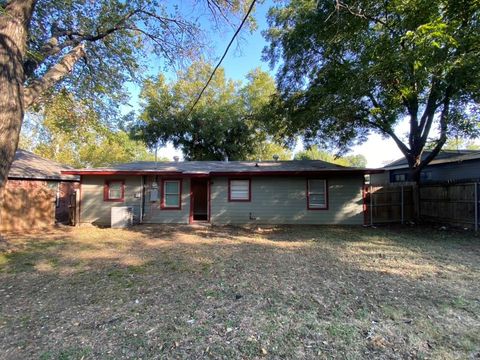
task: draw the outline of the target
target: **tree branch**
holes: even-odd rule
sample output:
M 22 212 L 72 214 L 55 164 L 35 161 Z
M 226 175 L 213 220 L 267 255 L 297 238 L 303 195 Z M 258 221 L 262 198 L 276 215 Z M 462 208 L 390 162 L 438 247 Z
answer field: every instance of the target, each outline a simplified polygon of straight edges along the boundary
M 59 53 L 65 48 L 76 45 L 73 41 L 67 40 L 60 44 L 57 36 L 53 36 L 43 45 L 39 52 L 33 54 L 32 58 L 26 60 L 24 64 L 25 77 L 28 78 L 32 76 L 37 68 L 41 66 L 45 61 L 46 59 Z
M 158 46 L 163 54 L 168 60 L 168 61 L 173 62 L 173 58 L 169 55 L 169 53 L 160 39 L 137 27 L 130 27 L 129 29 L 136 31 L 143 34 L 144 35 L 151 40 L 154 44 Z
M 448 121 L 450 106 L 451 97 L 453 89 L 450 84 L 447 88 L 445 96 L 442 102 L 443 104 L 443 109 L 440 118 L 440 136 L 434 148 L 426 158 L 422 160 L 419 166 L 420 169 L 427 165 L 436 157 L 445 143 L 447 139 L 447 131 Z
M 410 151 L 406 145 L 402 142 L 391 128 L 387 126 L 383 126 L 383 125 L 373 121 L 367 120 L 367 123 L 383 132 L 384 133 L 388 135 L 394 140 L 396 144 L 402 152 L 406 157 L 410 155 Z
M 102 39 L 116 31 L 121 30 L 126 21 L 136 14 L 142 11 L 141 9 L 135 9 L 128 13 L 117 22 L 114 26 L 96 34 L 85 34 L 77 31 L 59 28 L 57 25 L 52 26 L 52 37 L 43 45 L 35 58 L 27 60 L 24 65 L 26 76 L 30 77 L 39 66 L 44 63 L 47 58 L 58 54 L 64 49 L 68 47 L 75 47 L 83 41 L 95 42 Z M 60 39 L 64 37 L 68 38 L 60 44 Z
M 25 109 L 32 105 L 43 92 L 55 84 L 72 71 L 75 64 L 79 59 L 85 56 L 84 44 L 78 44 L 55 65 L 47 71 L 43 77 L 32 82 L 32 84 L 25 88 L 24 97 Z
M 394 140 L 396 144 L 407 159 L 410 154 L 410 150 L 398 137 L 392 129 L 386 129 L 385 132 Z
M 433 78 L 431 87 L 426 106 L 421 118 L 419 128 L 420 138 L 423 143 L 425 143 L 428 137 L 437 107 L 438 93 L 437 87 L 438 81 Z
M 385 28 L 389 29 L 387 22 L 383 21 L 383 20 L 370 15 L 366 13 L 361 10 L 357 11 L 350 6 L 346 4 L 339 0 L 336 0 L 336 4 L 335 6 L 337 10 L 337 11 L 343 8 L 344 9 L 352 15 L 383 25 Z
M 368 97 L 371 101 L 373 106 L 377 108 L 381 108 L 379 103 L 378 102 L 375 98 L 373 94 L 369 92 L 367 95 Z

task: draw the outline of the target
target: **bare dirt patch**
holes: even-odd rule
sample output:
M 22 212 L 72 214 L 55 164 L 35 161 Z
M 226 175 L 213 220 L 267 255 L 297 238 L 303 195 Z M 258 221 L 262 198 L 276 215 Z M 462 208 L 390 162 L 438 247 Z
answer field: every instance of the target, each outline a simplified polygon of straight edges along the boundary
M 45 233 L 5 236 L 0 245 L 0 357 L 8 359 L 38 358 L 42 359 L 201 358 L 371 358 L 387 359 L 430 358 L 455 359 L 480 357 L 480 239 L 468 233 L 409 228 L 366 229 L 358 227 L 268 227 L 257 228 L 162 226 L 142 225 L 129 230 L 86 228 L 67 228 Z

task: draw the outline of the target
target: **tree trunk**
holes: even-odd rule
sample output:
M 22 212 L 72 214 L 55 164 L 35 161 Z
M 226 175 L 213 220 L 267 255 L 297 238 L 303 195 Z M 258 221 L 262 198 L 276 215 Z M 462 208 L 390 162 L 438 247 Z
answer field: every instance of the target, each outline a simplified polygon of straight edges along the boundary
M 6 182 L 8 173 L 14 158 L 18 144 L 21 127 L 24 115 L 24 90 L 23 86 L 24 80 L 24 71 L 23 66 L 26 50 L 26 46 L 28 32 L 28 28 L 35 3 L 35 0 L 18 0 L 9 2 L 0 18 L 0 197 L 3 188 Z
M 420 220 L 420 191 L 419 187 L 420 185 L 421 163 L 421 154 L 412 157 L 412 161 L 409 161 L 409 176 L 408 180 L 415 183 L 412 190 L 413 210 L 413 217 L 418 223 Z
M 418 185 L 420 181 L 421 168 L 415 167 L 410 169 L 408 181 L 414 182 Z

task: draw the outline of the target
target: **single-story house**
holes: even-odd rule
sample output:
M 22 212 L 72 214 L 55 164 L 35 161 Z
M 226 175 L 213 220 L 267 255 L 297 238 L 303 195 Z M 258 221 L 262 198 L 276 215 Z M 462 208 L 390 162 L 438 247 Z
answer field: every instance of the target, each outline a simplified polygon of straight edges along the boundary
M 421 183 L 443 182 L 480 181 L 480 151 L 476 150 L 443 150 L 421 171 L 420 178 Z M 383 168 L 386 172 L 373 174 L 370 177 L 370 183 L 377 185 L 405 182 L 409 180 L 409 170 L 407 161 L 404 157 L 387 165 Z M 423 152 L 422 158 L 428 157 L 430 151 Z
M 50 160 L 46 159 L 24 150 L 18 149 L 9 172 L 4 194 L 4 200 L 0 207 L 0 230 L 23 230 L 54 225 L 55 222 L 68 223 L 72 221 L 71 217 L 76 205 L 75 192 L 79 185 L 80 176 L 63 174 L 61 170 L 68 170 L 72 168 Z
M 66 174 L 81 176 L 79 222 L 110 226 L 112 207 L 129 207 L 137 222 L 150 223 L 191 223 L 202 221 L 214 224 L 245 224 L 249 223 L 274 224 L 363 224 L 364 216 L 363 186 L 366 169 L 344 167 L 322 161 L 268 161 L 262 162 L 232 161 L 179 161 L 173 162 L 137 162 L 122 164 L 106 168 L 94 168 L 62 171 Z

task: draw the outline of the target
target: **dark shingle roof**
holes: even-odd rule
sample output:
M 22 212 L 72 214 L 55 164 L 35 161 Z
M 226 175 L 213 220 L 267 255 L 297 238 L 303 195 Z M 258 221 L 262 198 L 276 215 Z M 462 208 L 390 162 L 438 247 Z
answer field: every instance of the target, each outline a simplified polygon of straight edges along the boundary
M 71 167 L 57 163 L 57 162 L 43 158 L 28 151 L 18 149 L 16 152 L 15 157 L 8 175 L 8 178 L 12 179 L 16 178 L 42 180 L 79 180 L 78 176 L 62 174 L 60 171 L 72 169 Z
M 480 150 L 442 150 L 428 165 L 433 165 L 446 163 L 459 162 L 469 160 L 480 159 Z M 385 166 L 384 169 L 396 169 L 401 168 L 408 167 L 408 161 L 403 157 Z M 425 151 L 422 155 L 422 160 L 426 158 L 430 153 L 430 151 Z
M 75 170 L 68 173 L 85 174 L 106 173 L 115 172 L 124 173 L 128 172 L 149 173 L 167 172 L 165 173 L 198 174 L 247 173 L 303 172 L 338 171 L 365 171 L 365 169 L 346 167 L 319 160 L 302 160 L 298 161 L 262 161 L 257 163 L 250 161 L 190 161 L 168 162 L 136 162 L 120 164 L 111 167 L 83 169 Z

